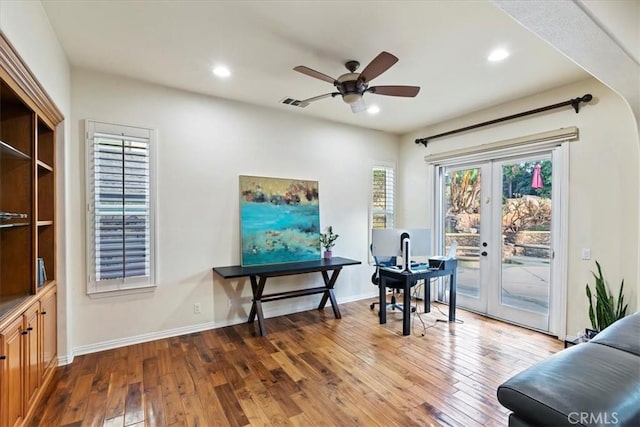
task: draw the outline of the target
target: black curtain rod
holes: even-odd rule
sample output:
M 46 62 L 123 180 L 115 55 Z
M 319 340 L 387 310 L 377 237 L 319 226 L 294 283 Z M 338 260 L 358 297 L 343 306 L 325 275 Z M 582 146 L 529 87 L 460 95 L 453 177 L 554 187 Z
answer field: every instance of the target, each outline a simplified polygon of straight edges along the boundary
M 490 125 L 497 123 L 522 117 L 570 105 L 574 108 L 575 112 L 579 114 L 579 106 L 581 102 L 590 102 L 593 98 L 591 94 L 585 94 L 584 96 L 576 98 L 570 100 L 547 106 L 531 110 L 508 116 L 480 123 L 427 137 L 421 138 L 415 140 L 415 144 L 423 144 L 426 148 L 428 142 L 434 139 L 443 137 Z

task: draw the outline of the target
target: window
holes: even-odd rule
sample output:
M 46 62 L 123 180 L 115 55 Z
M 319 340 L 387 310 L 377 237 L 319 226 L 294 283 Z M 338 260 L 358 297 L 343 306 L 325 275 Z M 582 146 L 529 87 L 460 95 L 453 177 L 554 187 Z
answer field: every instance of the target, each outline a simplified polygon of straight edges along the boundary
M 154 234 L 153 148 L 154 132 L 149 129 L 115 125 L 87 120 L 87 234 L 88 270 L 89 274 L 88 293 L 93 294 L 112 291 L 145 288 L 154 286 Z
M 371 220 L 372 228 L 394 228 L 394 193 L 395 181 L 394 166 L 389 164 L 379 164 L 373 166 L 372 171 L 373 176 L 372 183 L 372 216 Z

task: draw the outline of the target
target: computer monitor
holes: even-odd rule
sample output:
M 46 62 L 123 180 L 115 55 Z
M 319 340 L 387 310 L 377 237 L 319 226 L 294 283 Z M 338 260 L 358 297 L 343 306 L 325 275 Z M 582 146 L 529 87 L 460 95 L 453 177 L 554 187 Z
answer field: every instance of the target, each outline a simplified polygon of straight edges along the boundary
M 425 229 L 417 228 L 415 229 L 372 229 L 372 254 L 377 257 L 402 257 L 406 265 L 413 257 L 427 257 L 430 255 L 431 235 L 431 229 Z M 402 236 L 406 233 L 410 241 L 409 253 L 405 260 L 404 249 L 402 245 Z

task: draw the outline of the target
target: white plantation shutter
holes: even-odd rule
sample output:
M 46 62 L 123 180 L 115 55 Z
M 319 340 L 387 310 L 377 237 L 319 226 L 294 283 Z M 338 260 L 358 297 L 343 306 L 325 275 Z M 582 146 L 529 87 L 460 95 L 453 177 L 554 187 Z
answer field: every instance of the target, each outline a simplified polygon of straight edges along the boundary
M 394 167 L 389 165 L 374 165 L 372 169 L 373 176 L 372 199 L 372 228 L 394 228 L 394 205 L 395 184 Z
M 152 156 L 153 130 L 87 121 L 87 165 L 88 235 L 89 293 L 95 293 L 152 286 L 153 281 L 153 240 L 154 232 L 152 178 Z

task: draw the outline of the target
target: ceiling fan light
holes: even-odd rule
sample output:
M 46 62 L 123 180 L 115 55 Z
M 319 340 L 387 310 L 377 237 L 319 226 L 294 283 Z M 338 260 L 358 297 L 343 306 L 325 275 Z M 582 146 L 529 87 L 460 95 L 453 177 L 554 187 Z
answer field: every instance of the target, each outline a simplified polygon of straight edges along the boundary
M 363 99 L 361 97 L 360 100 L 351 104 L 350 105 L 351 109 L 353 113 L 359 113 L 364 111 L 367 110 L 367 106 Z
M 343 101 L 348 104 L 352 104 L 360 102 L 362 99 L 362 95 L 361 95 L 357 93 L 348 93 L 343 95 Z

